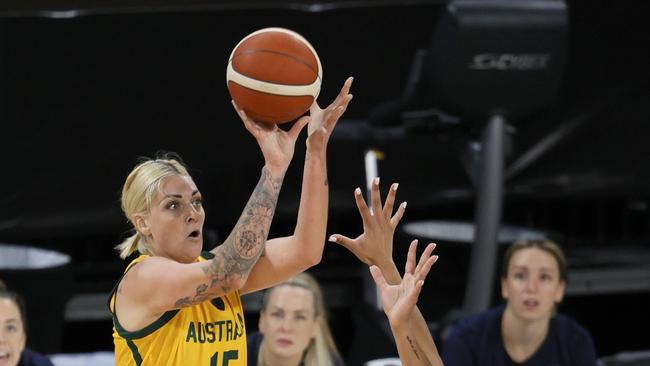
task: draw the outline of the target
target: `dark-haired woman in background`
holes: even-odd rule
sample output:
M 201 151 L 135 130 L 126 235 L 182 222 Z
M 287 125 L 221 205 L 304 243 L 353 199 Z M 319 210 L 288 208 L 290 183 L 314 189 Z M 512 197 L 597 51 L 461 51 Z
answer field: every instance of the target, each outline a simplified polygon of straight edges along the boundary
M 19 294 L 8 290 L 0 279 L 0 365 L 5 366 L 53 366 L 52 362 L 46 357 L 26 348 L 27 332 L 27 316 L 23 299 Z

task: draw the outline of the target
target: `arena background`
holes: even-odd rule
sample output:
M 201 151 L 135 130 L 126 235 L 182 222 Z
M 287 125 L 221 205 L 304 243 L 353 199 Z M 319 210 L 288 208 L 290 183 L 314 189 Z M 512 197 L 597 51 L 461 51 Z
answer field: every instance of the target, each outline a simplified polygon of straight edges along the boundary
M 397 199 L 409 204 L 395 243 L 396 262 L 401 266 L 408 243 L 415 235 L 402 230 L 407 223 L 427 221 L 474 223 L 478 188 L 471 152 L 480 146 L 482 119 L 445 109 L 435 94 L 419 93 L 417 106 L 402 102 L 417 52 L 433 52 L 431 41 L 447 3 L 440 1 L 137 1 L 32 1 L 4 1 L 0 8 L 0 150 L 4 159 L 0 187 L 0 243 L 46 249 L 70 256 L 67 265 L 40 271 L 0 269 L 0 276 L 27 296 L 32 318 L 30 344 L 48 353 L 112 351 L 111 324 L 104 301 L 125 266 L 113 249 L 129 228 L 118 206 L 122 181 L 139 156 L 152 156 L 158 151 L 176 151 L 186 160 L 206 200 L 206 250 L 227 235 L 257 181 L 262 162 L 259 150 L 232 110 L 225 82 L 225 69 L 231 49 L 245 35 L 264 26 L 282 26 L 303 34 L 317 49 L 325 70 L 320 103 L 329 103 L 347 76 L 354 76 L 353 100 L 329 145 L 330 208 L 328 233 L 359 234 L 361 227 L 352 196 L 353 188 L 365 186 L 364 156 L 369 149 L 382 152 L 377 167 L 384 191 L 392 181 L 401 183 Z M 554 99 L 530 113 L 506 120 L 502 224 L 544 232 L 568 250 L 570 273 L 570 287 L 561 311 L 575 318 L 592 332 L 601 358 L 623 351 L 649 350 L 650 266 L 650 149 L 649 74 L 650 14 L 641 1 L 569 0 L 564 69 Z M 394 353 L 383 316 L 366 301 L 367 271 L 348 251 L 329 242 L 321 264 L 311 270 L 324 285 L 336 340 L 351 365 Z M 471 243 L 438 239 L 440 258 L 423 289 L 420 306 L 441 346 L 445 326 L 463 304 L 470 269 Z M 284 184 L 270 236 L 286 235 L 292 231 L 299 197 L 304 148 L 300 142 Z M 258 296 L 245 297 L 249 331 L 257 328 Z M 436 111 L 416 119 L 408 111 Z M 535 83 L 522 88 L 540 88 Z

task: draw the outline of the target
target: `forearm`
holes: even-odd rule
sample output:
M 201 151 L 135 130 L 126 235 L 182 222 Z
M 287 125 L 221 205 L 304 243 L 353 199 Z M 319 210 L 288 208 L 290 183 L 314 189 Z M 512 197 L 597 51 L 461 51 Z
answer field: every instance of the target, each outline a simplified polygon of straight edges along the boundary
M 424 353 L 426 357 L 432 365 L 443 365 L 434 341 L 428 328 L 426 321 L 419 310 L 417 306 L 415 306 L 409 320 L 409 327 L 412 332 L 419 347 Z M 377 265 L 382 271 L 388 284 L 393 285 L 401 283 L 401 277 L 392 259 Z
M 306 153 L 300 201 L 297 220 L 293 235 L 295 240 L 301 249 L 295 253 L 300 257 L 301 262 L 307 261 L 305 268 L 320 262 L 325 242 L 328 214 L 328 185 L 326 163 L 326 152 L 322 149 L 317 150 L 308 148 Z
M 414 338 L 414 333 L 410 327 L 405 324 L 395 325 L 391 323 L 391 327 L 400 359 L 403 366 L 424 365 L 430 366 L 432 365 L 428 359 L 423 353 L 418 343 Z
M 275 210 L 285 171 L 275 170 L 265 166 L 262 170 L 261 177 L 234 228 L 224 243 L 211 251 L 215 256 L 203 270 L 210 279 L 209 289 L 219 285 L 222 291 L 226 293 L 239 288 L 244 284 L 248 275 L 263 251 Z

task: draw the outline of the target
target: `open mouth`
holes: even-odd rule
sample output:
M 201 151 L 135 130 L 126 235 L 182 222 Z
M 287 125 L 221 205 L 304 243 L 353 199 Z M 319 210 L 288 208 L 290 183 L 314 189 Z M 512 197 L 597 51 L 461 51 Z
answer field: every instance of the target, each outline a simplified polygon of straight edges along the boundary
M 192 231 L 189 235 L 190 238 L 198 238 L 200 236 L 200 232 L 199 230 L 196 230 Z
M 536 300 L 529 299 L 524 301 L 524 305 L 529 308 L 533 308 L 537 306 L 538 306 L 539 302 Z
M 8 361 L 9 357 L 9 352 L 5 351 L 0 351 L 0 362 L 4 362 Z

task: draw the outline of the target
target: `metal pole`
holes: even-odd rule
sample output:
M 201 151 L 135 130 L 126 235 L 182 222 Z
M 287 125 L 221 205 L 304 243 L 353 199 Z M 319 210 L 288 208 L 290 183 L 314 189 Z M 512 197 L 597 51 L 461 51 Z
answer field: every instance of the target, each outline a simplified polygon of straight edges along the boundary
M 501 219 L 503 188 L 504 162 L 504 149 L 503 144 L 505 120 L 501 115 L 495 115 L 490 118 L 483 132 L 482 141 L 482 148 L 477 189 L 477 200 L 475 216 L 475 224 L 474 243 L 471 249 L 470 265 L 464 303 L 464 311 L 470 314 L 486 310 L 490 305 L 496 266 L 498 247 L 498 233 Z
M 380 154 L 377 150 L 369 150 L 365 152 L 364 158 L 366 181 L 366 201 L 370 209 L 374 211 L 375 208 L 372 207 L 371 197 L 372 183 L 374 178 L 378 176 L 378 168 L 377 161 Z M 383 310 L 379 292 L 368 270 L 364 271 L 364 299 L 376 309 Z

